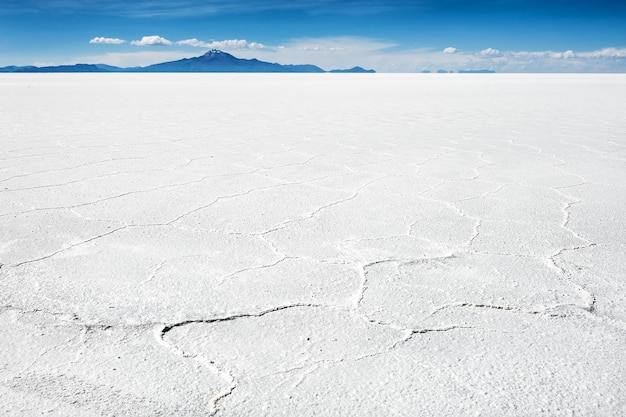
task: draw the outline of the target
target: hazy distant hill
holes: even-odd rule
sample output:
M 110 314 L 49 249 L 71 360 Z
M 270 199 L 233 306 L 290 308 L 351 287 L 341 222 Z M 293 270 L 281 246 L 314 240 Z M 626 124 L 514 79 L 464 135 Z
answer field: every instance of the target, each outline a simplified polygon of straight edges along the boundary
M 0 69 L 0 73 L 15 72 L 17 72 L 21 70 L 32 69 L 38 68 L 34 66 L 17 66 L 11 65 L 13 66 L 1 67 Z
M 233 72 L 276 73 L 322 73 L 327 72 L 314 65 L 285 65 L 260 61 L 256 59 L 242 59 L 221 51 L 213 49 L 201 56 L 156 64 L 143 67 L 123 68 L 102 64 L 83 64 L 56 66 L 38 67 L 31 66 L 23 67 L 12 66 L 0 68 L 0 72 Z M 374 70 L 366 70 L 360 67 L 355 67 L 347 70 L 333 70 L 329 72 L 350 72 L 354 73 L 375 72 Z
M 29 66 L 9 66 L 0 68 L 0 72 L 7 73 L 7 72 L 16 73 L 67 73 L 78 72 L 82 73 L 89 72 L 112 72 L 107 68 L 117 68 L 118 71 L 125 71 L 124 69 L 120 68 L 101 65 L 85 64 L 76 64 L 74 65 L 48 66 L 43 67 Z
M 106 69 L 101 68 L 97 65 L 87 64 L 78 64 L 74 65 L 51 66 L 41 67 L 24 67 L 18 68 L 15 72 L 44 72 L 48 73 L 52 72 L 56 73 L 57 72 L 110 72 Z
M 457 72 L 462 73 L 481 74 L 487 74 L 494 73 L 497 71 L 485 69 L 472 69 L 470 70 L 460 70 Z
M 328 72 L 335 73 L 374 73 L 377 71 L 373 70 L 368 70 L 361 68 L 363 67 L 356 66 L 355 67 L 348 69 L 335 69 Z

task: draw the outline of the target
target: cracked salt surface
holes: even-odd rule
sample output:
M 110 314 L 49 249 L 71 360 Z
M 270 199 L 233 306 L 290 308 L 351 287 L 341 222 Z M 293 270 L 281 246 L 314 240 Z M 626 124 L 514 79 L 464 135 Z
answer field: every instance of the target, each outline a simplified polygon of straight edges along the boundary
M 0 323 L 4 329 L 0 354 L 0 414 L 12 416 L 53 415 L 64 416 L 491 415 L 495 416 L 626 415 L 626 284 L 626 185 L 626 78 L 621 75 L 367 75 L 119 74 L 115 75 L 75 74 L 18 75 L 0 75 Z

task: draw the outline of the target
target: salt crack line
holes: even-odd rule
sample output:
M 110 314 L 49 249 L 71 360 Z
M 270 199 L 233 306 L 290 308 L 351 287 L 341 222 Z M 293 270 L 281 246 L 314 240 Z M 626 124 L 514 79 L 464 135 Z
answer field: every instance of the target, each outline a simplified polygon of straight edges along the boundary
M 359 276 L 361 280 L 360 285 L 355 298 L 355 303 L 354 310 L 358 310 L 362 303 L 365 296 L 365 292 L 366 292 L 368 288 L 367 281 L 368 283 L 366 267 L 374 264 L 368 264 L 360 267 L 358 271 Z
M 269 230 L 257 234 L 263 236 L 277 231 L 283 229 L 292 223 L 296 223 L 314 218 L 317 214 L 324 210 L 337 205 L 350 201 L 354 199 L 358 196 L 360 191 L 376 182 L 380 181 L 390 176 L 386 175 L 368 182 L 360 186 L 355 190 L 353 194 L 348 197 L 329 203 L 318 208 L 303 217 L 295 219 L 290 219 L 284 222 Z M 306 181 L 301 184 L 303 184 L 310 181 Z
M 576 238 L 587 243 L 584 245 L 580 245 L 571 247 L 563 248 L 554 253 L 548 257 L 548 261 L 549 265 L 556 269 L 562 276 L 582 294 L 582 298 L 586 302 L 586 306 L 581 307 L 590 313 L 595 313 L 597 301 L 594 293 L 581 283 L 575 281 L 572 275 L 557 263 L 556 258 L 566 252 L 575 251 L 592 247 L 597 246 L 597 244 L 583 237 L 573 230 L 569 225 L 571 218 L 571 212 L 570 210 L 573 205 L 581 203 L 583 200 L 572 197 L 557 189 L 553 190 L 565 198 L 576 200 L 564 203 L 564 205 L 561 209 L 563 214 L 563 218 L 560 227 L 570 233 Z
M 444 146 L 444 151 L 435 155 L 436 156 L 426 158 L 414 164 L 418 167 L 416 171 L 411 174 L 415 176 L 415 177 L 422 178 L 428 178 L 426 179 L 430 178 L 428 177 L 421 176 L 421 172 L 423 168 L 423 165 L 431 161 L 434 161 L 447 154 L 454 152 L 452 149 L 446 149 Z
M 282 258 L 270 263 L 266 264 L 249 267 L 243 268 L 234 272 L 228 274 L 221 277 L 220 281 L 218 285 L 223 285 L 226 281 L 228 279 L 243 273 L 250 271 L 268 269 L 278 265 L 288 260 L 298 259 L 297 257 L 283 256 Z
M 154 280 L 158 274 L 165 266 L 168 262 L 168 260 L 164 260 L 158 264 L 149 277 L 145 279 L 136 285 L 136 287 L 139 287 L 148 283 Z
M 483 330 L 492 330 L 490 329 L 485 329 L 480 327 L 463 325 L 448 325 L 450 326 L 432 328 L 414 329 L 408 329 L 407 335 L 404 338 L 397 341 L 389 348 L 388 352 L 390 352 L 413 339 L 415 335 L 425 334 L 432 333 L 436 333 L 447 332 L 455 330 L 476 330 L 474 329 Z
M 467 246 L 469 247 L 473 246 L 474 241 L 479 237 L 480 233 L 480 229 L 482 225 L 482 220 L 480 219 L 474 219 L 476 220 L 476 224 L 474 226 L 474 234 L 468 241 Z
M 130 157 L 110 158 L 102 160 L 89 162 L 71 167 L 47 170 L 43 170 L 22 174 L 16 175 L 0 180 L 0 184 L 13 179 L 27 177 L 33 175 L 55 172 L 69 171 L 93 165 L 104 164 L 104 163 L 131 160 L 148 159 L 166 153 L 174 152 L 177 150 L 166 150 L 158 153 L 137 157 Z M 179 165 L 175 165 L 171 167 L 156 169 L 159 170 L 174 169 L 182 167 L 189 164 L 189 163 Z M 82 180 L 87 180 L 99 177 L 82 178 Z M 147 172 L 145 171 L 132 171 L 135 172 Z M 113 173 L 108 175 L 113 175 L 117 173 Z
M 153 333 L 157 343 L 176 355 L 186 359 L 191 359 L 197 362 L 217 375 L 227 384 L 226 388 L 211 399 L 213 406 L 210 416 L 216 415 L 219 410 L 218 407 L 226 398 L 233 394 L 233 393 L 238 386 L 238 382 L 231 372 L 220 368 L 212 361 L 207 359 L 200 355 L 188 353 L 176 345 L 165 340 L 164 334 L 164 329 L 160 329 L 156 327 Z
M 209 203 L 196 208 L 186 212 L 167 222 L 162 224 L 152 224 L 152 226 L 169 226 L 194 213 L 210 207 L 218 202 L 222 200 L 234 198 L 244 196 L 252 193 L 252 192 L 284 186 L 289 185 L 294 185 L 298 183 L 280 183 L 267 186 L 258 187 L 239 193 L 216 197 Z M 259 168 L 254 171 L 260 170 Z
M 200 355 L 187 353 L 182 349 L 174 344 L 167 341 L 165 336 L 174 329 L 192 324 L 207 324 L 224 322 L 236 320 L 242 318 L 262 317 L 268 314 L 293 308 L 304 307 L 329 307 L 321 304 L 303 304 L 293 304 L 276 307 L 256 313 L 247 313 L 228 316 L 219 318 L 187 320 L 176 323 L 158 326 L 154 328 L 154 337 L 158 343 L 177 355 L 183 358 L 195 360 L 221 377 L 228 385 L 226 389 L 215 396 L 212 400 L 214 408 L 211 415 L 216 415 L 219 410 L 219 405 L 227 399 L 238 387 L 239 383 L 230 371 L 222 369 L 216 365 L 214 361 L 205 358 Z
M 316 178 L 316 179 L 297 182 L 287 182 L 254 188 L 244 192 L 223 196 L 219 196 L 209 203 L 184 213 L 169 221 L 163 224 L 152 224 L 156 226 L 171 225 L 185 217 L 196 212 L 207 208 L 222 200 L 240 197 L 250 194 L 256 191 L 294 185 L 304 185 L 324 178 Z M 333 202 L 316 210 L 310 214 L 310 217 L 306 217 L 302 219 L 292 219 L 280 224 L 279 226 L 273 229 L 259 233 L 250 233 L 251 236 L 259 235 L 261 236 L 280 229 L 286 224 L 307 219 L 314 216 L 319 211 L 330 206 L 344 202 L 342 201 Z M 360 189 L 384 177 L 383 177 L 366 184 L 358 189 Z M 254 172 L 261 170 L 263 168 L 260 168 L 253 171 Z M 347 199 L 351 199 L 357 196 L 353 196 Z M 348 175 L 346 174 L 342 174 L 338 176 Z
M 505 305 L 500 305 L 480 303 L 471 303 L 468 302 L 464 303 L 455 303 L 445 304 L 440 306 L 436 308 L 430 313 L 423 318 L 424 320 L 432 317 L 444 310 L 454 308 L 478 308 L 498 310 L 519 312 L 527 314 L 541 314 L 559 306 L 550 307 L 544 310 L 540 310 L 524 309 L 516 307 Z
M 83 182 L 101 179 L 109 177 L 126 175 L 130 174 L 151 173 L 172 170 L 171 166 L 165 168 L 152 169 L 144 170 L 126 171 L 122 171 L 104 174 L 101 175 L 73 180 L 63 183 L 52 184 L 28 187 L 7 189 L 1 190 L 0 189 L 0 193 L 6 193 L 20 191 L 27 191 L 41 189 L 60 187 Z
M 106 323 L 88 322 L 85 321 L 75 313 L 71 312 L 60 312 L 50 311 L 39 308 L 27 308 L 10 305 L 0 306 L 0 314 L 7 312 L 15 312 L 21 315 L 46 315 L 64 324 L 58 324 L 63 326 L 80 328 L 86 332 L 99 331 L 105 331 L 114 328 L 129 331 L 142 331 L 151 328 L 157 323 L 153 322 L 149 322 L 134 324 Z
M 568 251 L 572 251 L 586 248 L 596 246 L 595 242 L 588 245 L 571 248 L 565 248 L 560 250 L 548 258 L 548 265 L 556 269 L 559 273 L 561 275 L 582 294 L 582 299 L 586 302 L 586 306 L 580 307 L 590 313 L 595 314 L 597 301 L 594 293 L 584 285 L 574 280 L 571 273 L 557 263 L 555 258 Z
M 74 248 L 82 245 L 102 238 L 128 228 L 132 226 L 127 225 L 117 228 L 113 229 L 107 232 L 90 238 L 63 248 L 52 253 L 35 259 L 20 262 L 16 264 L 11 265 L 11 267 L 19 267 L 23 265 L 32 263 L 37 262 L 51 258 L 61 253 L 65 252 Z
M 259 318 L 272 313 L 294 308 L 310 307 L 311 308 L 332 308 L 334 307 L 322 304 L 308 303 L 294 303 L 296 304 L 291 304 L 279 306 L 253 313 L 244 313 L 221 317 L 205 319 L 192 319 L 174 323 L 172 324 L 166 324 L 162 326 L 159 337 L 163 339 L 167 333 L 176 328 L 192 324 L 208 324 L 231 321 L 243 318 Z
M 0 217 L 16 214 L 26 214 L 31 212 L 70 209 L 87 206 L 124 197 L 130 195 L 146 193 L 164 189 L 180 187 L 188 185 L 200 183 L 210 178 L 215 178 L 233 176 L 254 174 L 262 169 L 258 168 L 251 171 L 238 173 L 209 175 L 199 178 L 200 179 L 185 182 L 163 185 L 146 189 L 134 190 L 129 191 L 119 194 L 87 202 L 65 206 L 46 207 L 36 208 L 17 213 L 2 214 Z M 274 184 L 273 186 L 278 186 L 292 184 L 290 183 Z M 248 192 L 254 191 L 253 189 Z
M 556 159 L 559 163 L 555 165 L 552 165 L 552 169 L 553 168 L 559 171 L 560 171 L 566 175 L 575 177 L 579 179 L 585 184 L 592 183 L 584 177 L 580 175 L 567 170 L 561 167 L 569 165 L 566 161 L 559 158 L 554 155 L 554 159 Z
M 297 162 L 286 164 L 275 166 L 273 166 L 265 167 L 258 169 L 262 171 L 265 170 L 270 170 L 283 168 L 288 167 L 301 165 L 305 165 L 312 161 L 313 160 L 327 155 L 323 154 L 316 154 L 311 156 L 305 160 L 301 162 Z M 295 152 L 304 155 L 308 155 L 305 153 L 299 152 Z M 290 150 L 286 150 L 285 152 L 290 152 Z
M 466 199 L 453 200 L 448 201 L 453 204 L 455 203 L 459 203 L 473 200 L 477 199 L 486 198 L 499 192 L 509 185 L 510 184 L 497 183 L 493 183 L 498 185 L 498 187 L 494 190 L 488 192 L 479 196 L 464 198 Z
M 400 340 L 395 342 L 389 347 L 382 350 L 371 353 L 364 354 L 353 357 L 344 357 L 336 359 L 324 359 L 310 362 L 304 365 L 273 373 L 262 376 L 258 379 L 265 380 L 275 375 L 289 375 L 300 371 L 304 371 L 299 377 L 297 381 L 292 385 L 292 389 L 297 388 L 305 382 L 308 377 L 312 375 L 323 367 L 335 366 L 336 365 L 348 362 L 359 362 L 367 359 L 374 358 L 389 354 L 400 344 L 398 343 L 405 341 L 406 337 Z M 285 385 L 290 379 L 285 379 L 277 384 L 279 386 Z
M 67 345 L 68 349 L 72 343 L 80 338 L 81 339 L 83 338 L 84 334 L 88 330 L 83 330 L 77 334 L 73 335 L 61 342 L 56 343 L 51 346 L 46 347 L 40 351 L 36 357 L 20 371 L 16 374 L 20 375 L 24 375 L 28 373 L 41 359 L 49 353 L 62 347 Z M 7 382 L 8 380 L 2 381 Z
M 469 180 L 477 180 L 480 176 L 481 174 L 480 169 L 485 168 L 496 165 L 496 163 L 488 160 L 484 158 L 485 152 L 481 152 L 479 156 L 479 159 L 486 165 L 480 165 L 473 169 L 477 173 Z
M 563 219 L 560 226 L 565 230 L 569 232 L 577 238 L 588 243 L 588 244 L 592 246 L 596 244 L 591 241 L 583 237 L 573 230 L 569 225 L 571 218 L 571 213 L 570 209 L 576 204 L 582 203 L 584 201 L 564 193 L 558 189 L 553 189 L 555 192 L 568 199 L 573 199 L 574 201 L 565 202 L 561 209 L 563 215 Z
M 434 203 L 442 204 L 447 207 L 457 212 L 458 216 L 472 220 L 475 222 L 473 235 L 470 237 L 465 245 L 468 250 L 480 233 L 479 229 L 482 225 L 482 219 L 465 213 L 465 212 L 456 206 L 452 203 L 441 200 L 431 198 L 423 196 L 422 194 L 418 194 L 417 198 L 427 201 L 436 202 Z
M 353 310 L 355 311 L 359 310 L 365 296 L 365 294 L 368 288 L 367 269 L 373 266 L 382 264 L 387 263 L 391 263 L 404 264 L 411 261 L 403 261 L 395 259 L 385 259 L 372 262 L 359 266 L 358 271 L 361 281 L 360 286 L 357 292 L 355 299 L 355 305 Z M 360 312 L 358 313 L 365 317 L 369 321 L 375 323 L 382 324 L 374 320 Z

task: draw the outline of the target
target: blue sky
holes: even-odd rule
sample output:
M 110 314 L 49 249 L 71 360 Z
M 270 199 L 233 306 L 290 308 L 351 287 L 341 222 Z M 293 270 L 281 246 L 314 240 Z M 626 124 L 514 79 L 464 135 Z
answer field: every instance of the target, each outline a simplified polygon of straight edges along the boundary
M 626 1 L 596 0 L 342 0 L 173 0 L 0 0 L 0 65 L 53 65 L 80 63 L 103 63 L 121 66 L 136 66 L 200 55 L 210 48 L 220 49 L 242 58 L 254 58 L 286 64 L 311 63 L 327 69 L 361 66 L 384 72 L 417 72 L 423 70 L 493 69 L 502 72 L 626 72 Z

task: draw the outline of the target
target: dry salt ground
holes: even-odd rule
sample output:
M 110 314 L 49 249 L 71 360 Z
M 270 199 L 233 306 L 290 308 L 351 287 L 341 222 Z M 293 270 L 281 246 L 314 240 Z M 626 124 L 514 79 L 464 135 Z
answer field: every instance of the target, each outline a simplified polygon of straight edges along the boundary
M 625 416 L 626 408 L 626 75 L 358 75 L 4 74 L 0 80 L 0 414 L 8 416 L 572 416 Z

